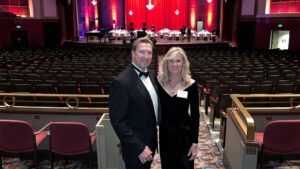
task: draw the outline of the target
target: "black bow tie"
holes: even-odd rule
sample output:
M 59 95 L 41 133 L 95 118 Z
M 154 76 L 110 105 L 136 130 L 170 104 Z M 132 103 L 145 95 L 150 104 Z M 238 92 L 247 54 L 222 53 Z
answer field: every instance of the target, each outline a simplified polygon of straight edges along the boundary
M 134 69 L 139 72 L 139 77 L 144 76 L 147 78 L 149 76 L 149 72 L 144 72 L 140 70 L 136 67 L 133 65 Z
M 149 72 L 139 72 L 139 77 L 144 76 L 147 78 L 149 76 Z

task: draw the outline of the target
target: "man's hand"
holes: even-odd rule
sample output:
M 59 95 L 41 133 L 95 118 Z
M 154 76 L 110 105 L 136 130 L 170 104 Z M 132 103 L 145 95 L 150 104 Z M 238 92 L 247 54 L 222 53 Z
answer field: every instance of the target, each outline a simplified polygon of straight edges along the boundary
M 153 154 L 149 147 L 147 146 L 145 146 L 145 148 L 141 154 L 139 154 L 138 158 L 139 158 L 142 164 L 144 164 L 149 161 L 153 160 L 153 158 L 152 154 Z
M 196 158 L 198 147 L 197 149 L 197 144 L 193 143 L 195 144 L 191 144 L 193 145 L 191 146 L 187 156 L 190 156 L 190 159 L 188 160 L 194 160 Z

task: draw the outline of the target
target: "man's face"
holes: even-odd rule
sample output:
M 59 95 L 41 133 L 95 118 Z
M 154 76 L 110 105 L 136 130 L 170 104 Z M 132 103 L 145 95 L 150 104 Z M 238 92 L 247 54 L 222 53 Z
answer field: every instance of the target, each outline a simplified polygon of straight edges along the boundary
M 133 63 L 134 63 L 143 70 L 145 70 L 150 64 L 152 60 L 152 48 L 151 44 L 147 43 L 142 43 L 138 44 L 135 51 L 132 51 L 132 59 Z

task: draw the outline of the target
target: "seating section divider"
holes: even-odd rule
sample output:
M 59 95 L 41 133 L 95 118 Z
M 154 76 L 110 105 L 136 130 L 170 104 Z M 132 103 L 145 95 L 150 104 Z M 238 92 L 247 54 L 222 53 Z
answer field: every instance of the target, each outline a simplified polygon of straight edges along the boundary
M 104 113 L 101 118 L 98 122 L 96 126 L 96 135 L 97 153 L 98 169 L 108 169 L 106 168 L 113 169 L 125 169 L 125 165 L 123 161 L 120 149 L 120 142 L 111 125 L 108 113 Z

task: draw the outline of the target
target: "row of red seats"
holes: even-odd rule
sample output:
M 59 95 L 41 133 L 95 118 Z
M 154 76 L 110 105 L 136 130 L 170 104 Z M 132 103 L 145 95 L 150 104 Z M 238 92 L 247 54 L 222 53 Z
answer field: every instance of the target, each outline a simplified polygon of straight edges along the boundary
M 30 124 L 24 121 L 16 120 L 0 120 L 0 155 L 4 155 L 3 152 L 15 154 L 18 153 L 23 153 L 34 152 L 34 160 L 35 168 L 38 168 L 38 147 L 46 138 L 48 135 L 50 141 L 49 145 L 49 149 L 51 153 L 51 169 L 55 168 L 54 167 L 54 160 L 55 154 L 57 154 L 65 156 L 69 156 L 85 154 L 89 154 L 89 164 L 92 169 L 92 146 L 96 139 L 95 132 L 90 132 L 88 127 L 85 124 L 77 122 L 52 122 L 48 124 L 41 129 L 39 131 L 35 132 Z M 2 169 L 2 161 L 0 156 L 0 165 L 1 169 Z

